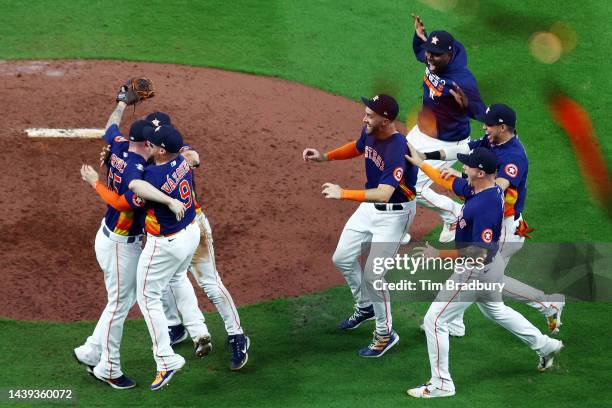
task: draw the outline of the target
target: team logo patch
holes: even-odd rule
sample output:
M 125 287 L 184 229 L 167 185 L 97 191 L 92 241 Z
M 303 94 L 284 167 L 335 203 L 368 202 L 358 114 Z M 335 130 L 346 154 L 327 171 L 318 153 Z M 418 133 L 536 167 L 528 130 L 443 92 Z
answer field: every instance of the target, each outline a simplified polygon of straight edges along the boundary
M 481 237 L 484 243 L 491 243 L 493 238 L 493 233 L 492 229 L 486 229 L 482 232 Z
M 134 205 L 138 207 L 143 207 L 144 205 L 144 200 L 140 197 L 136 195 L 134 195 L 132 199 Z
M 513 178 L 515 178 L 518 174 L 518 168 L 515 164 L 511 163 L 505 166 L 504 170 L 507 175 Z
M 404 171 L 402 167 L 398 167 L 394 169 L 393 174 L 393 175 L 397 182 L 401 181 L 401 180 L 403 176 L 403 171 Z
M 129 141 L 122 136 L 118 136 L 114 138 L 114 141 L 117 142 L 125 142 Z
M 144 170 L 144 166 L 141 164 L 136 164 L 136 168 L 140 171 L 143 171 Z

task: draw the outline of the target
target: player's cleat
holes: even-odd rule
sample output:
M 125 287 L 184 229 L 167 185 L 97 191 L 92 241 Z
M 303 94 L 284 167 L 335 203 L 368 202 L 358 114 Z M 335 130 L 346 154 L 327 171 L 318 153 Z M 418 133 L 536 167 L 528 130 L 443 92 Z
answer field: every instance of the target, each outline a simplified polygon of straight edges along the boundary
M 549 369 L 553 366 L 553 362 L 556 355 L 560 353 L 560 352 L 564 346 L 561 340 L 552 340 L 558 342 L 557 347 L 550 353 L 545 356 L 540 356 L 538 367 L 537 367 L 539 371 L 543 372 Z
M 115 389 L 128 389 L 136 387 L 136 382 L 129 378 L 124 375 L 120 377 L 113 379 L 107 379 L 99 376 L 94 373 L 92 374 L 99 380 L 109 385 Z
M 406 245 L 410 243 L 412 237 L 411 237 L 410 233 L 406 232 L 402 237 L 400 240 L 400 245 Z
M 454 241 L 455 237 L 456 227 L 456 221 L 455 223 L 449 224 L 450 223 L 445 223 L 439 237 L 439 242 L 442 243 L 448 243 Z
M 374 331 L 373 339 L 369 345 L 365 348 L 359 351 L 359 355 L 363 357 L 380 357 L 386 353 L 393 346 L 398 343 L 399 337 L 396 332 L 392 330 L 390 334 L 385 335 L 381 335 Z
M 194 351 L 197 357 L 203 357 L 207 355 L 212 351 L 212 346 L 210 333 L 202 336 L 198 338 L 198 340 L 194 342 Z
M 169 326 L 168 329 L 170 340 L 170 345 L 173 347 L 188 338 L 188 333 L 183 325 L 179 324 L 174 326 Z
M 369 307 L 363 308 L 356 307 L 352 315 L 348 318 L 340 323 L 337 327 L 343 330 L 350 330 L 355 329 L 360 326 L 364 322 L 375 318 L 374 310 L 372 304 Z
M 407 394 L 413 397 L 418 398 L 427 398 L 446 397 L 450 397 L 455 395 L 455 391 L 442 390 L 435 387 L 430 383 L 427 383 L 411 389 L 407 390 Z
M 239 334 L 237 335 L 232 335 L 228 336 L 227 342 L 231 349 L 232 353 L 232 358 L 230 364 L 230 368 L 233 372 L 239 370 L 244 367 L 248 360 L 248 354 L 247 352 L 250 346 L 250 341 L 249 337 L 243 334 Z
M 159 371 L 157 372 L 156 377 L 150 386 L 150 389 L 154 391 L 158 390 L 168 384 L 170 380 L 173 376 L 179 369 L 174 369 L 176 370 Z
M 562 324 L 561 319 L 561 315 L 565 305 L 565 302 L 554 302 L 550 304 L 549 309 L 551 310 L 551 314 L 546 317 L 549 330 L 551 334 L 557 334 L 559 331 Z

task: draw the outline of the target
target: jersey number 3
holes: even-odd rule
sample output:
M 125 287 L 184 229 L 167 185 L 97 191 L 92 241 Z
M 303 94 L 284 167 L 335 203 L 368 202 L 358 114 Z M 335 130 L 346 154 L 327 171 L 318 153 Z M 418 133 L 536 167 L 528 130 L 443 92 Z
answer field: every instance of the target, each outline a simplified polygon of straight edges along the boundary
M 179 186 L 179 191 L 181 198 L 183 201 L 187 199 L 188 199 L 187 202 L 184 202 L 184 207 L 187 209 L 191 207 L 192 203 L 192 196 L 190 186 L 188 181 L 186 180 L 182 180 Z

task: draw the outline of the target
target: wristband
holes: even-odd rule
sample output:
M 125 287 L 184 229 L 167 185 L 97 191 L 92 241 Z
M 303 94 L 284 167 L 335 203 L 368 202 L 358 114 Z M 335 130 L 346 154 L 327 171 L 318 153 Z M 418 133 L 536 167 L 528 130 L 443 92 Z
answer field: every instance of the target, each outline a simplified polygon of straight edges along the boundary
M 440 151 L 435 151 L 431 152 L 426 152 L 424 153 L 426 161 L 427 160 L 441 160 L 441 155 Z
M 452 249 L 454 250 L 440 250 L 439 253 L 439 257 L 442 258 L 448 258 L 455 259 L 459 257 L 459 251 L 456 249 Z
M 341 192 L 341 199 L 357 201 L 361 202 L 365 201 L 365 190 L 348 190 L 342 189 Z

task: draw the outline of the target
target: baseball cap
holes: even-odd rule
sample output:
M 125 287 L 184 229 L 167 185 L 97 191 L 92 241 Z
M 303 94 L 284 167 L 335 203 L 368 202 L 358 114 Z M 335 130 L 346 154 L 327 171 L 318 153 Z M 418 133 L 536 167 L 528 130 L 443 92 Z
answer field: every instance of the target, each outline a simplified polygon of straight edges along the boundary
M 493 104 L 486 110 L 484 123 L 489 126 L 505 124 L 512 127 L 515 127 L 516 121 L 516 116 L 515 112 L 511 108 L 504 104 Z
M 458 153 L 457 157 L 460 162 L 471 168 L 476 168 L 484 171 L 488 174 L 495 174 L 497 167 L 497 160 L 495 154 L 490 150 L 486 148 L 482 147 L 477 147 L 468 154 L 464 154 Z
M 363 97 L 361 97 L 362 102 L 369 108 L 378 114 L 393 121 L 397 116 L 399 112 L 399 107 L 396 100 L 392 97 L 388 95 L 382 94 L 378 94 L 370 99 Z
M 145 141 L 144 130 L 145 127 L 151 127 L 151 123 L 150 123 L 145 120 L 136 120 L 131 126 L 129 132 L 129 141 L 140 142 Z
M 451 34 L 445 31 L 440 30 L 431 32 L 426 41 L 422 46 L 423 49 L 432 53 L 438 54 L 442 54 L 449 53 L 452 49 L 455 40 Z
M 183 146 L 183 138 L 179 131 L 171 125 L 162 125 L 164 126 L 153 127 L 149 126 L 145 128 L 143 133 L 148 141 L 155 146 L 163 147 L 167 151 L 171 153 L 178 153 Z
M 163 112 L 157 111 L 151 113 L 146 116 L 146 120 L 156 126 L 169 125 L 171 125 L 171 119 L 169 115 Z

